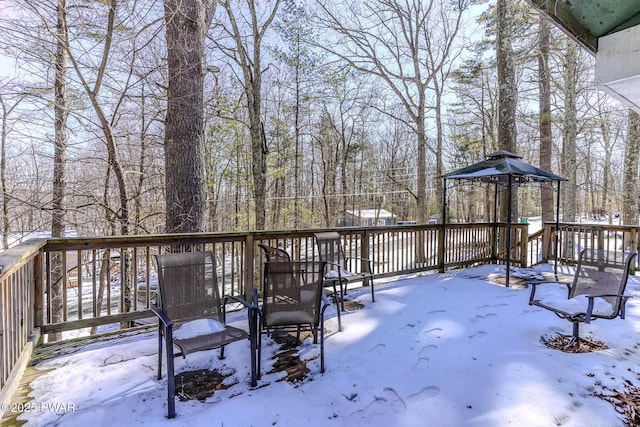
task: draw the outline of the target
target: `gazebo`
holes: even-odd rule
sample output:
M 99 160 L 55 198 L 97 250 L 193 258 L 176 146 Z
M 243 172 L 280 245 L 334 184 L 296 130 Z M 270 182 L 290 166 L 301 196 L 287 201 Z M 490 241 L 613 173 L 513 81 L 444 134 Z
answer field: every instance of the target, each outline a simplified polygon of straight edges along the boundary
M 499 185 L 506 186 L 508 192 L 507 221 L 506 250 L 506 286 L 509 287 L 511 256 L 510 256 L 512 213 L 511 203 L 513 186 L 526 184 L 534 182 L 557 182 L 556 215 L 556 231 L 558 230 L 560 202 L 560 182 L 567 179 L 526 163 L 522 161 L 520 156 L 505 150 L 500 150 L 487 156 L 487 160 L 479 162 L 441 176 L 443 183 L 442 224 L 443 229 L 441 247 L 446 249 L 445 233 L 446 229 L 447 191 L 447 180 L 465 180 L 486 183 L 495 185 L 494 216 L 494 222 L 497 230 L 497 197 Z M 555 242 L 555 252 L 558 253 L 558 240 L 556 235 Z M 497 240 L 497 233 L 493 234 L 495 248 Z M 555 268 L 557 274 L 557 261 Z

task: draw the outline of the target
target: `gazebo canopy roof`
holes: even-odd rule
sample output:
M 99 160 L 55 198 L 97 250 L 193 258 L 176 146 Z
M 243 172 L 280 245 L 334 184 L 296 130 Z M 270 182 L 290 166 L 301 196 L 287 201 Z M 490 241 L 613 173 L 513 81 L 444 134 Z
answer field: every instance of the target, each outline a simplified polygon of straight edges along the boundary
M 566 179 L 557 175 L 521 161 L 521 157 L 504 149 L 487 156 L 487 160 L 476 163 L 452 172 L 442 175 L 441 178 L 450 179 L 467 180 L 503 184 L 507 185 L 510 181 L 514 184 L 533 182 L 566 181 Z

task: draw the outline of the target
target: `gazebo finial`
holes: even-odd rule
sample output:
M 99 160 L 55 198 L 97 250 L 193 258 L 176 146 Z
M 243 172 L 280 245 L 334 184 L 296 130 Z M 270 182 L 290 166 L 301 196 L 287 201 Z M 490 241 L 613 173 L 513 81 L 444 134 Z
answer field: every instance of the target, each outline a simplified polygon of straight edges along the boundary
M 507 158 L 512 158 L 521 159 L 522 157 L 516 154 L 506 150 L 499 150 L 499 151 L 492 153 L 491 153 L 487 155 L 487 159 L 492 159 Z

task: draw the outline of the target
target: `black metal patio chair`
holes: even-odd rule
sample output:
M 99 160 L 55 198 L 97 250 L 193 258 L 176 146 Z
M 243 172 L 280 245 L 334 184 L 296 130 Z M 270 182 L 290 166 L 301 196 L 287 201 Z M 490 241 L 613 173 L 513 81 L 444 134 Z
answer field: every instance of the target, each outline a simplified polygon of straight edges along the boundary
M 580 250 L 578 261 L 572 283 L 548 282 L 530 283 L 531 289 L 529 304 L 549 310 L 558 316 L 571 322 L 573 326 L 572 336 L 567 346 L 571 346 L 581 340 L 586 341 L 578 335 L 580 322 L 588 324 L 595 319 L 613 319 L 617 317 L 625 319 L 625 305 L 630 296 L 624 295 L 632 263 L 638 253 L 629 253 L 624 262 L 623 269 L 611 267 L 610 253 L 601 250 L 589 249 Z M 566 295 L 559 295 L 556 291 L 546 292 L 541 290 L 554 285 L 566 285 Z
M 323 292 L 323 275 L 325 263 L 316 261 L 302 262 L 281 261 L 264 263 L 264 279 L 262 305 L 258 312 L 258 378 L 260 377 L 262 334 L 285 333 L 295 332 L 299 341 L 301 331 L 310 331 L 313 335 L 314 344 L 318 342 L 318 334 L 320 341 L 320 371 L 324 373 L 324 313 L 329 304 Z
M 150 306 L 158 318 L 158 357 L 157 378 L 162 379 L 162 347 L 165 342 L 167 364 L 168 418 L 175 418 L 175 384 L 174 357 L 179 356 L 185 357 L 191 353 L 220 348 L 220 359 L 224 358 L 225 345 L 241 340 L 248 340 L 251 363 L 251 386 L 257 386 L 257 345 L 256 341 L 257 315 L 257 308 L 240 298 L 233 296 L 220 297 L 217 278 L 216 260 L 212 251 L 175 253 L 155 256 L 158 269 L 159 304 Z M 242 304 L 248 310 L 248 327 L 246 331 L 226 324 L 226 306 L 229 299 Z M 190 322 L 205 319 L 197 334 L 181 336 L 181 328 Z M 174 353 L 174 345 L 179 351 Z
M 340 310 L 344 310 L 344 297 L 348 284 L 355 282 L 361 282 L 366 283 L 370 286 L 372 302 L 375 302 L 372 261 L 368 259 L 356 257 L 347 257 L 343 248 L 340 234 L 336 232 L 314 233 L 319 255 L 321 260 L 326 262 L 324 281 L 326 286 L 333 287 L 336 301 L 340 300 Z M 352 266 L 360 265 L 360 271 L 356 271 L 350 270 L 350 260 L 358 261 Z

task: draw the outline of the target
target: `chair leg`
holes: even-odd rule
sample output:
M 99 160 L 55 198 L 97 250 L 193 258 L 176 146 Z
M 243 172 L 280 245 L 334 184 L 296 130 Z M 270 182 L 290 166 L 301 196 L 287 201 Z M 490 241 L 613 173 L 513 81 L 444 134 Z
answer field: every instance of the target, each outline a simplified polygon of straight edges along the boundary
M 320 369 L 320 373 L 324 373 L 325 369 L 324 362 L 324 313 L 321 317 L 320 328 L 320 353 L 321 351 L 320 358 L 321 358 L 320 363 L 321 364 Z
M 225 352 L 225 346 L 221 346 L 220 350 L 219 359 L 220 360 L 224 359 L 225 357 L 224 350 Z
M 573 322 L 573 339 L 575 340 L 579 340 L 579 322 Z
M 340 305 L 338 302 L 338 296 L 337 291 L 336 284 L 334 281 L 333 286 L 333 294 L 336 305 L 337 316 L 338 322 L 338 331 L 340 332 L 342 331 L 341 320 L 341 310 Z
M 572 333 L 572 337 L 566 347 L 570 347 L 574 345 L 574 344 L 578 344 L 581 339 L 579 336 L 579 322 L 572 322 L 573 328 Z
M 258 316 L 256 333 L 255 331 L 257 342 L 257 349 L 258 353 L 257 358 L 257 379 L 261 379 L 261 355 L 262 333 L 262 317 Z
M 372 299 L 372 303 L 374 303 L 375 302 L 374 287 L 373 279 L 370 279 L 371 295 Z
M 257 289 L 253 289 L 252 306 L 248 309 L 249 323 L 249 336 L 251 348 L 251 360 L 252 368 L 251 387 L 257 387 L 257 381 L 261 376 L 261 344 L 262 322 L 262 317 L 258 302 L 258 293 Z
M 581 339 L 579 336 L 579 322 L 572 322 L 573 328 L 572 332 L 572 336 L 568 343 L 565 346 L 565 348 L 569 348 L 578 343 Z
M 164 338 L 163 329 L 161 323 L 158 327 L 158 352 L 157 373 L 157 379 L 160 380 L 162 375 L 162 346 L 163 348 L 162 342 Z
M 168 390 L 167 394 L 168 402 L 168 418 L 172 419 L 176 417 L 175 402 L 175 385 L 174 362 L 172 339 L 172 331 L 168 330 L 166 334 L 166 345 L 167 367 L 167 386 Z
M 258 338 L 256 334 L 258 333 L 257 324 L 257 314 L 250 309 L 249 314 L 249 334 L 251 357 L 250 364 L 251 362 L 251 387 L 256 387 L 257 383 L 259 364 L 260 352 L 258 346 Z

